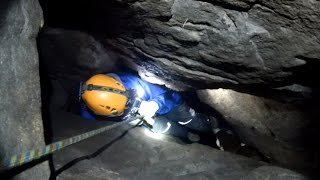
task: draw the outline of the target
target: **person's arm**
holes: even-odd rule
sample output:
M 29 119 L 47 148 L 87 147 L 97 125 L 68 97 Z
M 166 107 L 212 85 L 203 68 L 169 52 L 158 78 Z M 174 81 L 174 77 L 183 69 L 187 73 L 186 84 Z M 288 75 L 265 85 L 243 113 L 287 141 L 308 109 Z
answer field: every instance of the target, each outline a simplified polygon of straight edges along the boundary
M 139 77 L 138 76 L 127 73 L 116 73 L 124 84 L 127 89 L 136 89 L 140 95 L 140 97 L 144 101 L 148 102 L 153 101 L 157 103 L 159 107 L 159 109 L 155 112 L 160 115 L 161 115 L 166 113 L 170 111 L 175 107 L 182 103 L 182 99 L 181 94 L 177 92 L 169 89 L 164 86 L 162 86 L 150 83 L 143 80 Z M 148 105 L 144 106 L 144 107 L 148 108 Z M 153 104 L 148 104 L 151 105 Z M 146 111 L 148 110 L 147 108 Z
M 182 97 L 180 93 L 176 91 L 171 90 L 164 86 L 157 85 L 146 82 L 142 80 L 140 80 L 143 88 L 146 94 L 145 97 L 147 97 L 146 101 L 151 101 L 156 102 L 159 108 L 156 112 L 156 114 L 160 115 L 165 114 L 169 112 L 174 108 L 182 103 Z
M 159 108 L 157 112 L 155 112 L 159 115 L 165 114 L 169 112 L 174 108 L 181 104 L 182 102 L 182 97 L 180 93 L 170 90 L 169 89 L 166 93 L 158 95 L 158 96 L 151 100 L 151 101 L 155 101 L 158 104 Z

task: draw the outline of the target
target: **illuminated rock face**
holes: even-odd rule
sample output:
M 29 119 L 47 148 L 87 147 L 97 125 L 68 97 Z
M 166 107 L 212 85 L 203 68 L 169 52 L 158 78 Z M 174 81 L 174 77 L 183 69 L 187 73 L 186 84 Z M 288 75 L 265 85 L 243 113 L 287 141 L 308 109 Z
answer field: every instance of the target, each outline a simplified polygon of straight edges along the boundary
M 229 87 L 246 91 L 258 88 L 271 89 L 275 87 L 284 87 L 294 84 L 313 87 L 318 83 L 311 78 L 319 75 L 315 67 L 319 67 L 320 51 L 319 40 L 320 36 L 319 25 L 320 2 L 307 0 L 295 1 L 266 1 L 246 0 L 248 1 L 228 0 L 144 0 L 140 1 L 118 0 L 108 1 L 98 0 L 93 3 L 85 1 L 81 3 L 77 1 L 49 1 L 49 8 L 45 8 L 49 25 L 56 27 L 76 28 L 101 34 L 106 48 L 111 49 L 119 55 L 122 60 L 141 70 L 146 69 L 164 81 L 169 86 L 181 89 L 190 88 L 202 88 Z M 309 89 L 299 86 L 303 96 L 309 93 Z M 77 8 L 73 8 L 74 4 L 81 5 Z M 296 93 L 297 89 L 290 91 Z M 63 2 L 64 6 L 59 6 Z
M 131 13 L 131 17 L 121 16 L 118 24 L 116 24 L 119 29 L 115 38 L 107 38 L 106 43 L 120 54 L 122 58 L 137 65 L 139 70 L 145 68 L 157 75 L 169 84 L 174 84 L 185 88 L 191 87 L 202 88 L 227 86 L 237 88 L 253 85 L 258 86 L 279 87 L 293 84 L 314 85 L 311 79 L 316 71 L 312 71 L 313 65 L 319 67 L 319 39 L 320 35 L 319 30 L 320 3 L 316 1 L 231 1 L 222 0 L 218 1 L 172 0 L 166 1 L 120 1 L 128 5 L 118 11 L 119 15 L 125 13 Z
M 311 104 L 306 104 L 300 106 L 278 102 L 274 100 L 241 93 L 231 90 L 218 89 L 216 90 L 202 90 L 197 92 L 202 101 L 208 104 L 220 113 L 226 121 L 230 123 L 235 130 L 240 136 L 244 143 L 255 147 L 266 156 L 274 163 L 288 167 L 307 170 L 312 169 L 317 160 L 314 154 L 317 153 L 317 144 L 311 139 L 317 136 L 319 113 L 315 113 L 319 107 Z

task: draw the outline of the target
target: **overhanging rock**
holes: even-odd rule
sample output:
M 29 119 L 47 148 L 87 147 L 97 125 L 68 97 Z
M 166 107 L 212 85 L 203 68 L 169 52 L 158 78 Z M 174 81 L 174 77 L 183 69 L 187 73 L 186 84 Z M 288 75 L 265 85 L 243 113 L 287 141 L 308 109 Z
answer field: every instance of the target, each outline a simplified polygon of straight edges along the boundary
M 146 1 L 122 1 L 114 10 L 112 18 L 118 19 L 117 23 L 101 25 L 101 31 L 115 27 L 114 38 L 106 38 L 107 47 L 111 47 L 116 51 L 128 62 L 140 70 L 146 69 L 169 84 L 184 88 L 197 88 L 230 87 L 236 88 L 243 87 L 266 87 L 271 88 L 297 84 L 314 87 L 317 82 L 310 80 L 317 74 L 316 70 L 319 66 L 320 53 L 319 44 L 320 33 L 319 29 L 320 5 L 319 1 L 248 1 L 236 1 L 222 0 L 218 1 L 178 0 L 159 1 L 153 0 Z

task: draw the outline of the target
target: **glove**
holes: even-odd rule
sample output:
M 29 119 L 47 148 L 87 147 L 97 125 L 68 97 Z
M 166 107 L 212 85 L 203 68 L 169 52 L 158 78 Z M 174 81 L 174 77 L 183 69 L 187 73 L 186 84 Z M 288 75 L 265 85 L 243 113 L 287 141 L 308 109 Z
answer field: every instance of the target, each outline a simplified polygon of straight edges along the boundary
M 154 101 L 142 101 L 138 111 L 138 113 L 146 118 L 150 118 L 154 116 L 156 112 L 159 108 L 159 105 Z

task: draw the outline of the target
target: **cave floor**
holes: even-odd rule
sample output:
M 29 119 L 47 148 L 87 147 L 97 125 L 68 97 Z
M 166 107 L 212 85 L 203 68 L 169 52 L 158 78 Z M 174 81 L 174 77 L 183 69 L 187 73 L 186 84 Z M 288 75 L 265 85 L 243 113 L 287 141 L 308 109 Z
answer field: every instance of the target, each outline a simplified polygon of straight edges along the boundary
M 54 154 L 53 159 L 54 166 L 58 173 L 57 179 L 167 179 L 172 177 L 187 179 L 237 179 L 246 175 L 252 170 L 264 164 L 264 163 L 256 161 L 243 157 L 217 150 L 208 146 L 197 144 L 189 144 L 185 145 L 175 142 L 174 139 L 168 137 L 161 140 L 156 139 L 146 136 L 142 127 L 133 127 L 129 125 L 125 125 L 115 129 L 74 145 Z M 55 112 L 56 120 L 54 123 L 54 130 L 55 141 L 67 137 L 91 130 L 109 124 L 106 122 L 88 122 L 74 115 L 63 112 Z
M 53 155 L 52 163 L 55 173 L 53 173 L 53 179 L 75 179 L 79 180 L 90 179 L 220 179 L 249 179 L 256 176 L 255 170 L 261 167 L 267 167 L 266 163 L 258 161 L 241 156 L 217 150 L 209 146 L 198 144 L 184 144 L 171 137 L 168 136 L 163 139 L 156 139 L 146 136 L 144 129 L 140 127 L 134 127 L 127 124 L 110 131 L 101 134 L 79 143 L 65 148 Z M 112 124 L 112 122 L 102 121 L 88 121 L 73 113 L 63 110 L 64 102 L 67 96 L 62 86 L 56 81 L 51 81 L 52 90 L 50 95 L 49 116 L 52 128 L 52 141 L 54 142 L 101 127 Z

